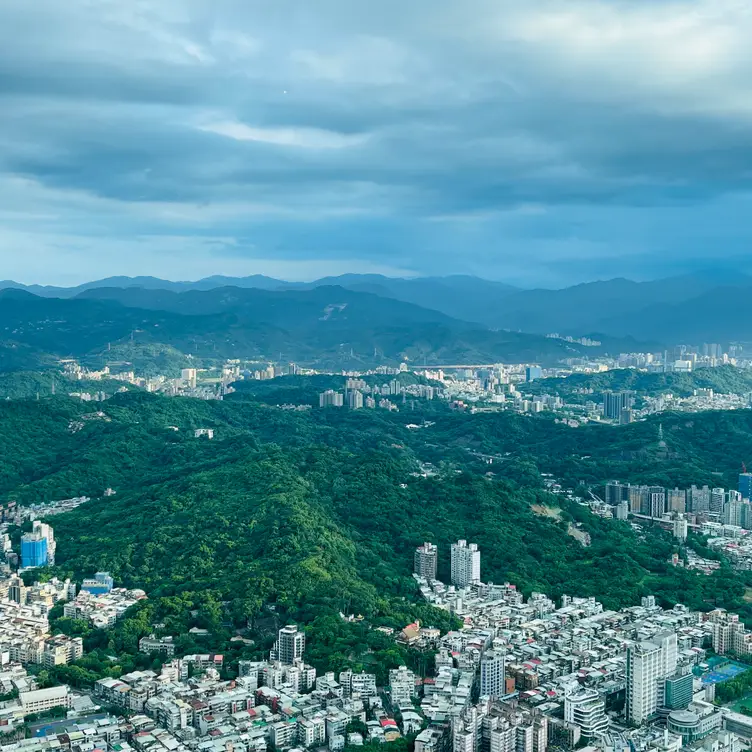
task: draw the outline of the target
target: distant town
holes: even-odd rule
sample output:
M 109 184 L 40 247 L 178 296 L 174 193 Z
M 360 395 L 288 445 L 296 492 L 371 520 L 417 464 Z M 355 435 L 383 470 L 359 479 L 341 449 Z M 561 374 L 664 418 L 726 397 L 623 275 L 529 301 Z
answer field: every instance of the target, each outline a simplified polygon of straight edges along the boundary
M 375 409 L 398 411 L 406 406 L 415 407 L 415 400 L 443 400 L 454 409 L 472 412 L 513 411 L 522 414 L 552 413 L 572 427 L 594 422 L 624 425 L 667 411 L 691 412 L 742 409 L 752 407 L 752 392 L 732 393 L 697 387 L 689 397 L 667 393 L 637 396 L 629 390 L 595 392 L 579 389 L 575 399 L 557 394 L 554 386 L 549 393 L 531 387 L 541 379 L 562 378 L 576 374 L 596 375 L 617 369 L 628 369 L 647 374 L 690 374 L 699 370 L 727 366 L 752 370 L 752 359 L 742 346 L 731 346 L 726 350 L 719 344 L 705 344 L 698 347 L 680 347 L 658 353 L 623 353 L 617 358 L 598 357 L 569 359 L 554 367 L 545 368 L 536 364 L 447 365 L 427 368 L 403 363 L 398 367 L 384 366 L 362 371 L 347 371 L 329 374 L 345 377 L 342 388 L 324 390 L 319 394 L 318 408 Z M 70 382 L 123 381 L 123 392 L 132 386 L 169 396 L 184 396 L 205 399 L 222 399 L 236 390 L 233 384 L 239 381 L 267 381 L 284 376 L 315 376 L 324 373 L 292 363 L 251 365 L 234 359 L 212 368 L 184 368 L 177 378 L 158 376 L 142 377 L 132 370 L 108 366 L 93 372 L 73 360 L 61 361 L 67 393 L 85 401 L 102 401 L 110 395 L 103 391 L 70 389 Z M 396 379 L 401 374 L 413 374 L 424 379 L 425 383 L 405 384 Z M 285 408 L 310 409 L 312 405 L 286 404 Z M 370 377 L 386 377 L 379 384 Z

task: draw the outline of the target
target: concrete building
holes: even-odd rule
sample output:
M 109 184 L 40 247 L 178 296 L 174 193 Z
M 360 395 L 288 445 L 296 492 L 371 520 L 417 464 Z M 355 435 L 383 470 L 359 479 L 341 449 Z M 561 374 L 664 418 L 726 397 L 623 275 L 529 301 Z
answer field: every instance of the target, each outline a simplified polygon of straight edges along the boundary
M 414 573 L 423 578 L 430 580 L 436 580 L 437 571 L 438 555 L 437 546 L 429 542 L 425 542 L 424 544 L 416 549 L 414 556 Z
M 181 370 L 181 380 L 184 381 L 189 388 L 195 389 L 197 385 L 197 369 L 193 368 L 187 368 Z
M 273 653 L 273 658 L 283 664 L 288 665 L 294 665 L 297 661 L 302 660 L 305 649 L 305 634 L 298 629 L 297 625 L 288 625 L 279 630 Z
M 362 409 L 364 406 L 364 396 L 362 392 L 358 390 L 354 390 L 347 393 L 347 404 L 350 409 Z
M 66 665 L 82 657 L 83 653 L 83 643 L 81 637 L 69 637 L 63 634 L 58 634 L 45 641 L 43 652 L 42 661 L 43 665 L 47 667 L 52 667 L 62 665 Z
M 591 740 L 607 731 L 609 726 L 609 720 L 605 710 L 605 704 L 596 689 L 582 688 L 565 695 L 564 718 L 565 722 L 575 724 L 580 728 L 582 737 Z
M 20 693 L 19 698 L 25 714 L 38 713 L 42 713 L 57 707 L 69 708 L 71 700 L 68 685 L 62 685 L 34 691 Z
M 673 520 L 673 536 L 681 541 L 686 541 L 688 533 L 688 522 L 684 515 L 680 514 Z
M 481 577 L 480 558 L 480 552 L 476 544 L 468 544 L 466 540 L 459 540 L 456 544 L 452 544 L 451 549 L 451 583 L 457 587 L 466 587 L 472 583 L 480 582 Z
M 654 717 L 664 701 L 665 679 L 675 673 L 677 661 L 677 635 L 671 631 L 657 634 L 651 641 L 638 642 L 627 649 L 626 696 L 627 719 L 637 724 L 641 724 Z
M 487 696 L 497 700 L 506 694 L 505 683 L 505 669 L 506 661 L 505 654 L 501 651 L 490 650 L 484 653 L 480 661 L 480 695 L 483 697 Z
M 110 593 L 113 589 L 114 585 L 114 581 L 108 572 L 96 572 L 94 579 L 83 579 L 80 589 L 93 595 L 102 595 Z
M 687 492 L 683 489 L 675 488 L 667 490 L 667 511 L 671 512 L 684 513 L 687 511 Z
M 673 710 L 686 709 L 692 700 L 693 692 L 694 678 L 692 672 L 682 674 L 678 674 L 668 678 L 665 683 L 664 702 L 665 707 Z
M 319 394 L 319 406 L 323 408 L 326 407 L 344 407 L 344 397 L 343 393 L 335 391 L 331 389 Z
M 389 684 L 391 701 L 393 705 L 399 707 L 404 705 L 409 706 L 412 704 L 412 699 L 416 691 L 416 677 L 413 671 L 409 670 L 406 666 L 400 666 L 399 668 L 390 670 L 389 675 Z

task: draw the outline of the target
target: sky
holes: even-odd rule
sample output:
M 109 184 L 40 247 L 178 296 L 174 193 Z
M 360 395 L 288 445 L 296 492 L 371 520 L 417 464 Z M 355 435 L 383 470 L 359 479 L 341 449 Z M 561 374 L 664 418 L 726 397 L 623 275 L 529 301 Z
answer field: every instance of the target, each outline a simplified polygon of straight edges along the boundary
M 315 0 L 3 0 L 0 4 L 0 277 L 28 283 L 71 284 L 115 274 L 194 279 L 214 274 L 265 274 L 297 281 L 353 271 L 402 276 L 466 273 L 526 286 L 557 286 L 619 276 L 645 280 L 710 268 L 751 270 L 752 221 L 752 4 L 743 0 Z

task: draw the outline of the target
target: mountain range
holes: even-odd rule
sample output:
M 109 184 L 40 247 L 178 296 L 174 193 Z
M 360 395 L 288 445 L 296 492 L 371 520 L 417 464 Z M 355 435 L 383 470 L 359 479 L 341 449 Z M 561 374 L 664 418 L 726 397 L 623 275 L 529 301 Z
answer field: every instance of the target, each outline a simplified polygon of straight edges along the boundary
M 441 313 L 456 320 L 474 322 L 487 328 L 542 334 L 553 332 L 575 336 L 626 337 L 669 344 L 711 341 L 752 340 L 752 310 L 747 302 L 752 294 L 752 277 L 739 273 L 710 271 L 645 282 L 637 282 L 622 278 L 585 283 L 561 289 L 521 289 L 499 282 L 463 275 L 403 279 L 374 275 L 349 274 L 324 278 L 308 283 L 289 282 L 260 275 L 245 277 L 213 276 L 193 282 L 174 282 L 153 277 L 113 277 L 67 288 L 34 285 L 26 286 L 10 281 L 0 282 L 0 289 L 20 289 L 42 297 L 67 299 L 87 296 L 117 298 L 114 293 L 103 293 L 106 288 L 132 291 L 126 305 L 142 305 L 147 308 L 177 305 L 166 294 L 209 292 L 224 288 L 250 289 L 271 292 L 303 292 L 325 287 L 336 287 L 411 304 Z M 182 298 L 186 304 L 198 298 Z M 133 290 L 142 290 L 140 299 Z
M 341 370 L 404 362 L 429 365 L 466 363 L 525 362 L 555 362 L 563 358 L 582 355 L 588 348 L 534 334 L 494 330 L 407 302 L 334 286 L 324 286 L 303 290 L 270 290 L 230 287 L 180 292 L 139 287 L 88 288 L 72 298 L 41 297 L 20 289 L 0 290 L 0 370 L 36 370 L 56 363 L 58 359 L 72 357 L 98 367 L 113 362 L 130 362 L 138 367 L 157 362 L 164 373 L 189 365 L 192 359 L 226 359 L 291 361 L 324 369 Z

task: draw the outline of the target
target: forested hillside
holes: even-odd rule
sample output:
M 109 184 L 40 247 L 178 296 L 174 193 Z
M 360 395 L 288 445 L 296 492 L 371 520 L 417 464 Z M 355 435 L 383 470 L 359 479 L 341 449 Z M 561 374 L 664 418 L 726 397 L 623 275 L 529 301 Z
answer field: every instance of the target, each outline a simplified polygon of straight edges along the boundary
M 447 576 L 449 543 L 461 537 L 478 543 L 483 551 L 483 579 L 514 582 L 524 590 L 599 596 L 610 608 L 627 605 L 652 592 L 668 603 L 683 601 L 696 608 L 721 604 L 747 613 L 743 577 L 725 569 L 708 578 L 667 565 L 675 543 L 657 528 L 639 538 L 626 524 L 600 520 L 574 503 L 557 500 L 544 491 L 538 471 L 558 473 L 572 482 L 616 477 L 677 482 L 720 482 L 716 470 L 732 479 L 736 461 L 730 449 L 752 453 L 752 413 L 700 415 L 663 421 L 669 450 L 657 449 L 657 424 L 650 422 L 624 428 L 569 429 L 550 420 L 508 415 L 431 414 L 432 426 L 408 430 L 406 415 L 375 411 L 317 410 L 297 414 L 235 396 L 221 403 L 135 393 L 118 395 L 100 406 L 104 415 L 91 414 L 91 407 L 64 398 L 0 403 L 0 497 L 25 503 L 88 494 L 93 500 L 71 513 L 55 517 L 59 571 L 80 577 L 107 568 L 120 583 L 146 588 L 151 600 L 111 635 L 86 638 L 123 655 L 134 652 L 137 638 L 159 621 L 165 633 L 183 635 L 194 625 L 210 630 L 208 639 L 180 638 L 182 650 L 219 649 L 252 656 L 267 647 L 275 625 L 288 618 L 308 625 L 312 656 L 320 668 L 375 661 L 379 671 L 410 657 L 366 628 L 378 623 L 399 627 L 416 618 L 448 628 L 451 618 L 420 603 L 411 576 L 413 547 L 428 539 L 441 546 L 440 576 Z M 573 522 L 592 535 L 589 548 L 567 533 Z M 255 640 L 255 647 L 229 641 L 239 628 Z M 194 439 L 194 428 L 214 427 L 215 439 Z M 364 624 L 345 624 L 337 614 L 363 614 Z M 433 462 L 436 474 L 419 473 L 419 462 Z M 477 452 L 500 455 L 492 466 L 477 456 Z M 116 496 L 101 497 L 107 487 L 117 490 Z
M 572 402 L 596 399 L 606 390 L 630 390 L 635 392 L 637 396 L 654 396 L 669 393 L 684 397 L 691 396 L 696 389 L 712 389 L 720 393 L 741 393 L 752 392 L 752 369 L 743 369 L 730 365 L 700 369 L 688 373 L 649 373 L 632 369 L 615 369 L 596 374 L 576 374 L 563 378 L 550 378 L 540 379 L 525 385 L 524 391 L 535 394 L 558 394 Z
M 44 298 L 16 289 L 0 290 L 0 371 L 35 370 L 52 367 L 59 358 L 74 357 L 98 369 L 111 362 L 127 360 L 142 373 L 157 365 L 170 376 L 189 364 L 188 358 L 218 360 L 226 359 L 290 361 L 335 370 L 406 361 L 423 364 L 555 361 L 582 354 L 582 346 L 537 335 L 493 330 L 402 301 L 336 287 L 322 287 L 309 290 L 275 291 L 226 287 L 205 291 L 176 292 L 135 288 L 89 290 L 72 299 Z

